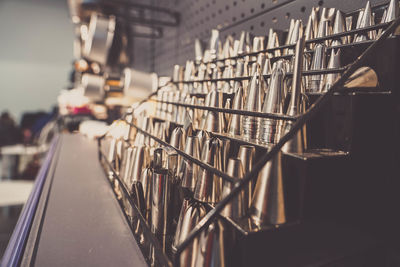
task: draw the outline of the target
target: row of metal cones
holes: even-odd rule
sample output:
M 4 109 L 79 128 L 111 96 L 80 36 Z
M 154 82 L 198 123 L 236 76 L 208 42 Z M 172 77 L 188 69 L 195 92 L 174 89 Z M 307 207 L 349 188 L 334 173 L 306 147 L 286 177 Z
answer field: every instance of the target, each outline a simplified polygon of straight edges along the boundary
M 334 8 L 312 8 L 309 18 L 305 27 L 301 20 L 291 20 L 289 30 L 284 41 L 278 39 L 279 34 L 270 28 L 268 37 L 262 36 L 251 37 L 249 32 L 242 31 L 239 39 L 235 40 L 231 35 L 227 36 L 223 45 L 220 39 L 218 30 L 212 30 L 208 49 L 203 51 L 200 40 L 195 40 L 195 60 L 188 60 L 185 66 L 175 65 L 173 76 L 173 81 L 199 81 L 222 78 L 232 78 L 253 76 L 255 69 L 254 63 L 259 63 L 262 75 L 271 75 L 274 68 L 272 62 L 276 61 L 274 57 L 293 55 L 293 48 L 278 49 L 272 52 L 264 53 L 265 49 L 277 48 L 281 45 L 294 45 L 300 36 L 304 34 L 306 40 L 328 37 L 333 34 L 339 34 L 354 29 L 360 29 L 375 25 L 375 23 L 387 23 L 395 19 L 398 15 L 398 1 L 391 0 L 379 21 L 377 22 L 369 1 L 357 15 L 344 17 L 342 12 Z M 350 43 L 377 39 L 383 30 L 372 30 L 367 32 L 335 38 L 331 38 L 317 43 L 309 43 L 307 49 L 313 50 L 312 54 L 307 53 L 303 61 L 303 70 L 318 70 L 341 67 L 340 49 L 332 49 L 328 53 L 328 48 Z M 234 81 L 224 82 L 220 81 L 215 83 L 205 82 L 198 82 L 186 84 L 179 84 L 179 91 L 185 93 L 208 93 L 217 87 L 219 91 L 229 93 L 234 92 L 236 85 Z M 338 74 L 329 75 L 315 75 L 310 78 L 304 77 L 305 89 L 312 92 L 324 92 L 331 86 Z M 247 80 L 242 82 L 244 97 L 247 97 Z M 293 67 L 286 63 L 285 71 L 291 71 Z M 167 96 L 160 96 L 164 101 Z M 220 62 L 212 61 L 219 58 Z M 245 56 L 249 53 L 254 53 L 250 56 Z
M 235 178 L 235 182 L 224 181 L 213 172 L 202 168 L 192 161 L 182 157 L 172 148 L 163 146 L 154 139 L 127 125 L 125 135 L 113 140 L 109 150 L 109 161 L 113 163 L 119 175 L 128 188 L 132 197 L 151 227 L 151 231 L 161 240 L 167 252 L 166 237 L 173 236 L 172 250 L 179 246 L 206 213 L 206 204 L 213 206 L 229 193 L 245 174 L 251 170 L 255 155 L 255 147 L 248 145 L 240 146 L 238 154 L 233 157 L 230 147 L 230 139 L 213 137 L 211 133 L 228 133 L 232 135 L 242 135 L 246 138 L 269 144 L 274 143 L 291 128 L 292 122 L 272 119 L 261 119 L 250 116 L 241 116 L 236 114 L 229 116 L 220 112 L 206 111 L 159 103 L 156 108 L 156 115 L 166 121 L 155 121 L 144 113 L 136 117 L 129 115 L 126 121 L 137 124 L 139 128 L 208 165 Z M 300 31 L 296 40 L 295 55 L 290 65 L 287 61 L 279 61 L 274 64 L 267 87 L 262 76 L 263 71 L 260 63 L 255 63 L 252 78 L 245 93 L 241 82 L 235 82 L 234 87 L 233 109 L 264 112 L 294 116 L 301 114 L 303 108 L 301 95 L 304 90 L 304 80 L 302 76 L 304 58 L 305 36 Z M 287 223 L 285 187 L 285 178 L 282 171 L 282 152 L 279 152 L 272 160 L 268 161 L 255 180 L 223 209 L 222 215 L 237 220 L 247 216 L 257 225 L 279 225 Z M 224 226 L 219 220 L 209 226 L 181 255 L 180 260 L 181 266 L 224 266 Z M 363 68 L 348 82 L 351 86 L 376 85 L 377 81 L 376 74 L 369 68 Z M 302 130 L 286 144 L 281 151 L 301 153 L 305 147 L 305 131 Z M 216 85 L 206 97 L 205 106 L 223 107 L 223 91 Z M 180 102 L 181 97 L 193 99 L 181 91 L 169 87 L 161 90 L 159 95 L 164 101 L 164 94 L 168 96 L 167 101 Z M 291 92 L 286 88 L 288 83 L 284 75 L 289 69 L 294 73 L 290 82 Z M 176 121 L 184 126 L 175 127 L 170 134 L 171 125 L 168 120 Z M 368 3 L 363 14 L 368 14 Z M 288 97 L 288 105 L 283 104 Z
M 177 247 L 206 213 L 205 204 L 214 205 L 227 195 L 240 180 L 252 167 L 255 155 L 255 147 L 247 145 L 240 146 L 238 154 L 234 158 L 230 152 L 230 140 L 213 137 L 205 130 L 194 130 L 188 115 L 185 125 L 176 127 L 169 133 L 171 125 L 167 122 L 156 122 L 144 114 L 136 117 L 128 116 L 126 121 L 136 123 L 140 128 L 175 147 L 189 155 L 234 178 L 235 182 L 224 181 L 213 172 L 209 170 L 201 168 L 193 162 L 180 156 L 173 148 L 162 146 L 153 139 L 139 131 L 133 131 L 132 127 L 127 126 L 125 135 L 118 139 L 114 139 L 109 152 L 109 159 L 114 165 L 121 179 L 129 189 L 132 197 L 151 227 L 151 231 L 159 238 L 163 245 L 168 245 L 165 241 L 167 236 L 174 236 L 173 248 Z M 251 184 L 223 210 L 223 215 L 235 219 L 239 219 L 250 214 L 256 223 L 280 224 L 285 222 L 280 214 L 274 215 L 275 211 L 282 212 L 278 207 L 283 207 L 281 202 L 273 204 L 275 197 L 283 193 L 282 184 L 270 178 L 275 175 L 267 163 L 265 169 L 260 174 L 257 184 Z M 212 266 L 216 264 L 224 267 L 224 228 L 222 223 L 218 221 L 212 224 L 187 248 L 182 253 L 180 259 L 182 266 Z M 304 38 L 300 40 L 298 50 L 304 48 Z M 298 103 L 299 94 L 294 93 L 292 99 Z M 254 189 L 259 194 L 267 194 L 261 197 L 253 193 Z M 267 200 L 258 207 L 261 198 Z M 279 193 L 272 188 L 279 188 Z M 169 250 L 164 246 L 165 251 Z

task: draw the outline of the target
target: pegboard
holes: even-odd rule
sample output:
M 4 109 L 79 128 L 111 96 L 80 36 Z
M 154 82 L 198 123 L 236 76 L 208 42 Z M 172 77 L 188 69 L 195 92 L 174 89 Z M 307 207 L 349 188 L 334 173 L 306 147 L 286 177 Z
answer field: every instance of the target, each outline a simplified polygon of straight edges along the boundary
M 180 25 L 176 27 L 165 27 L 163 38 L 155 40 L 135 39 L 135 48 L 134 54 L 135 58 L 134 67 L 146 71 L 154 71 L 160 75 L 171 76 L 174 64 L 184 65 L 187 59 L 194 59 L 194 39 L 199 38 L 203 44 L 203 49 L 207 47 L 211 29 L 219 29 L 220 37 L 223 42 L 227 35 L 231 34 L 234 38 L 238 38 L 241 31 L 246 30 L 257 36 L 266 36 L 270 27 L 277 30 L 287 30 L 291 19 L 302 19 L 305 26 L 313 6 L 334 7 L 346 12 L 357 10 L 365 6 L 367 0 L 269 0 L 265 1 L 259 0 L 177 0 L 163 1 L 153 1 L 158 5 L 178 11 L 181 15 Z M 390 0 L 370 0 L 372 6 L 388 2 Z

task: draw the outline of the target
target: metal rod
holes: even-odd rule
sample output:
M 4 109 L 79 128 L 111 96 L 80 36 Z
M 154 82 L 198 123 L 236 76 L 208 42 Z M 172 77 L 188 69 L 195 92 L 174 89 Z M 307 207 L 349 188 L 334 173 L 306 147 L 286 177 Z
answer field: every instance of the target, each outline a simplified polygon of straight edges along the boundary
M 183 106 L 183 107 L 199 109 L 211 111 L 216 112 L 235 114 L 249 116 L 264 118 L 280 119 L 281 120 L 296 121 L 297 117 L 290 116 L 282 114 L 266 113 L 241 110 L 228 109 L 204 106 L 187 104 L 174 102 L 166 101 L 156 99 L 152 99 L 149 101 L 154 101 L 156 102 L 170 104 L 178 106 Z
M 208 82 L 218 82 L 223 81 L 227 82 L 232 81 L 236 81 L 249 80 L 253 77 L 249 76 L 245 76 L 243 77 L 222 78 L 210 79 L 197 80 L 179 81 L 173 81 L 172 83 L 178 84 L 185 83 L 194 83 L 199 82 L 197 83 Z M 345 71 L 347 67 L 343 67 L 339 68 L 326 69 L 318 70 L 312 70 L 304 71 L 303 74 L 305 76 L 318 75 L 334 73 L 340 73 Z M 267 79 L 271 77 L 271 76 L 272 75 L 268 74 L 267 75 L 263 75 L 264 79 Z M 293 76 L 293 72 L 287 72 L 285 75 L 291 77 L 289 76 Z M 295 55 L 291 55 L 289 56 L 293 56 Z M 261 52 L 256 52 L 259 53 Z
M 177 248 L 176 256 L 178 260 L 181 252 L 204 230 L 223 209 L 240 191 L 244 189 L 247 185 L 257 174 L 272 157 L 282 148 L 284 144 L 294 136 L 298 130 L 302 128 L 304 124 L 310 120 L 327 102 L 333 95 L 338 90 L 343 86 L 345 82 L 352 74 L 355 71 L 364 64 L 365 59 L 379 47 L 400 24 L 400 16 L 389 26 L 387 30 L 360 55 L 349 67 L 345 72 L 332 86 L 328 91 L 328 92 L 318 98 L 316 102 L 294 123 L 292 128 L 281 138 L 277 144 L 272 147 L 270 151 L 263 156 L 255 165 L 252 170 L 244 176 L 242 180 L 236 185 L 228 195 L 224 198 L 209 212 L 201 220 L 195 227 L 188 236 Z

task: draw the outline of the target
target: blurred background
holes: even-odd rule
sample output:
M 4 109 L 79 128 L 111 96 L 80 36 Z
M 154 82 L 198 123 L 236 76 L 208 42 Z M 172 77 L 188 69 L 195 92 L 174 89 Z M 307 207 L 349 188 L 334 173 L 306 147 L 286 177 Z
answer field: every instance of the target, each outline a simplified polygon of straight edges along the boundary
M 37 149 L 27 152 L 28 149 L 14 144 L 31 143 L 34 135 L 38 132 L 51 117 L 57 102 L 57 97 L 60 89 L 68 86 L 69 73 L 72 60 L 73 27 L 69 15 L 67 3 L 65 0 L 0 0 L 0 33 L 1 37 L 0 63 L 0 146 L 3 146 L 0 161 L 0 259 L 4 251 L 23 205 L 29 194 L 36 174 L 39 167 L 38 159 L 33 156 Z M 24 153 L 23 157 L 18 155 Z

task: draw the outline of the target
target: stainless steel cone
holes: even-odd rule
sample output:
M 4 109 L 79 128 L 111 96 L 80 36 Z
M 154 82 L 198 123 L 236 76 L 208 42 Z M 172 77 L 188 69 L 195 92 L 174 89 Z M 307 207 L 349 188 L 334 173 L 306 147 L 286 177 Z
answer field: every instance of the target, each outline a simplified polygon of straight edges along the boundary
M 231 53 L 231 57 L 237 57 L 239 54 L 239 49 L 240 41 L 238 40 L 234 40 L 233 45 L 233 47 Z M 232 63 L 234 66 L 236 62 L 234 61 Z
M 264 49 L 264 37 L 262 36 L 256 36 L 258 37 L 254 37 L 253 40 L 252 52 L 258 52 Z
M 180 220 L 181 224 L 179 226 L 179 233 L 178 228 L 175 236 L 173 248 L 177 246 L 187 238 L 189 234 L 203 217 L 205 216 L 206 212 L 205 208 L 199 203 L 192 203 L 188 204 L 183 204 L 182 209 L 186 209 L 181 214 Z M 190 267 L 195 265 L 196 254 L 198 249 L 198 238 L 196 238 L 182 253 L 180 256 L 180 266 L 184 267 L 185 266 Z
M 224 125 L 228 125 L 229 122 L 232 115 L 233 114 L 227 113 L 222 114 L 224 115 L 224 121 L 225 119 Z M 223 107 L 227 110 L 231 109 L 232 107 L 231 98 L 229 98 L 226 100 L 225 107 Z
M 263 77 L 259 71 L 259 67 L 253 75 L 250 83 L 248 86 L 248 93 L 244 107 L 244 110 L 249 111 L 255 111 L 260 112 L 262 107 L 261 98 L 265 90 L 265 85 Z M 251 116 L 247 116 L 243 115 L 242 118 L 242 122 L 243 134 L 246 139 L 255 139 L 258 137 L 260 120 L 256 117 Z
M 353 73 L 345 83 L 344 87 L 349 88 L 373 88 L 377 86 L 378 86 L 378 77 L 376 73 L 372 68 L 368 67 L 361 67 Z
M 339 68 L 341 67 L 340 58 L 341 54 L 341 50 L 339 48 L 335 53 L 335 49 L 331 49 L 331 53 L 328 65 L 328 69 L 332 69 Z M 325 79 L 324 90 L 323 88 L 322 92 L 327 92 L 330 88 L 336 81 L 340 76 L 340 73 L 331 73 L 326 75 L 326 81 Z
M 371 6 L 370 2 L 368 1 L 362 13 L 360 11 L 359 18 L 361 17 L 361 18 L 357 24 L 357 28 L 363 28 L 374 25 L 373 24 Z M 364 41 L 370 39 L 375 39 L 376 32 L 375 31 L 371 31 L 367 34 L 365 33 L 356 35 L 355 38 L 354 42 L 359 42 Z
M 326 46 L 323 44 L 317 44 L 314 49 L 314 53 L 311 66 L 311 70 L 322 70 L 326 68 Z M 322 84 L 323 86 L 323 75 L 312 75 L 308 82 L 310 82 L 308 90 L 311 92 L 319 92 L 321 87 Z
M 286 219 L 285 194 L 282 173 L 282 163 L 281 161 L 282 153 L 278 152 L 270 161 L 268 161 L 259 174 L 255 188 L 250 210 L 250 214 L 253 221 L 258 226 L 267 224 L 272 225 L 278 225 L 286 223 Z
M 346 31 L 346 26 L 344 18 L 342 12 L 339 10 L 337 10 L 333 27 L 333 34 L 336 34 L 341 33 Z M 342 38 L 335 39 L 333 40 L 331 45 L 334 46 L 340 45 L 348 43 L 348 38 L 346 37 L 340 37 Z
M 247 53 L 251 52 L 250 37 L 250 36 L 249 32 L 243 31 L 242 31 L 240 36 L 239 43 L 238 54 L 241 55 L 245 53 Z
M 216 58 L 219 50 L 220 49 L 219 32 L 218 30 L 214 29 L 212 29 L 211 32 L 210 44 L 209 48 L 211 59 L 212 60 Z
M 290 116 L 296 116 L 301 114 L 301 102 L 300 102 L 302 90 L 302 77 L 303 57 L 305 42 L 305 38 L 300 38 L 297 43 L 296 48 L 295 54 L 293 75 L 292 84 L 292 89 L 291 96 L 286 114 Z M 297 132 L 295 136 L 287 142 L 285 144 L 282 150 L 286 152 L 302 152 L 305 145 L 303 141 L 305 138 L 305 133 L 304 128 Z M 283 126 L 282 135 L 286 134 L 292 127 L 293 123 L 292 121 L 285 121 Z
M 141 184 L 143 188 L 144 200 L 144 207 L 145 211 L 143 215 L 144 216 L 148 223 L 150 223 L 151 207 L 151 203 L 152 199 L 151 198 L 151 194 L 152 186 L 151 188 L 152 174 L 152 169 L 150 168 L 145 168 L 142 172 L 140 180 Z
M 183 79 L 183 67 L 179 66 L 180 65 L 176 65 L 174 66 L 173 75 L 173 81 L 182 81 Z
M 284 81 L 286 73 L 283 67 L 283 61 L 278 61 L 275 68 L 272 73 L 269 91 L 268 92 L 265 97 L 262 112 L 269 113 L 279 114 L 283 114 L 284 93 L 285 81 Z M 260 125 L 259 140 L 264 143 L 275 143 L 280 140 L 282 122 L 280 120 L 265 118 L 263 118 Z
M 170 145 L 182 151 L 184 150 L 185 146 L 186 137 L 186 133 L 183 127 L 178 126 L 180 127 L 177 127 L 172 131 L 170 141 Z M 177 166 L 180 166 L 181 160 L 182 162 L 182 157 L 178 155 L 178 159 Z M 173 174 L 176 175 L 176 173 Z
M 226 38 L 222 49 L 221 59 L 226 59 L 230 57 L 231 46 L 230 39 L 228 38 Z
M 160 168 L 165 169 L 167 169 L 169 174 L 171 177 L 171 179 L 174 179 L 177 171 L 178 163 L 178 156 L 177 152 L 173 149 L 169 147 L 162 147 L 155 149 L 154 154 L 153 165 L 154 169 Z
M 208 110 L 204 110 L 202 113 L 202 116 L 200 124 L 200 129 L 205 130 L 206 120 L 207 122 L 207 116 L 209 111 Z M 208 92 L 210 93 L 207 93 L 205 99 L 204 106 L 210 106 L 210 104 L 211 96 L 212 92 Z
M 142 185 L 140 181 L 135 181 L 130 189 L 131 193 L 130 196 L 138 209 L 141 212 L 142 216 L 145 216 L 146 209 L 145 205 L 145 201 L 143 189 Z
M 171 187 L 171 183 L 169 175 L 167 169 L 158 168 L 153 171 L 152 182 L 152 189 L 151 222 L 151 231 L 155 234 L 158 239 L 162 239 L 168 234 L 170 234 L 170 227 L 172 220 L 170 209 Z
M 255 147 L 250 145 L 241 145 L 238 152 L 238 158 L 241 161 L 244 173 L 249 173 L 252 169 L 253 164 L 253 160 L 255 156 L 255 151 L 256 153 Z M 245 189 L 244 194 L 244 202 L 247 203 L 247 207 L 245 204 L 246 211 L 249 208 L 253 194 L 253 190 L 256 183 L 256 180 L 254 180 L 249 183 L 249 186 Z
M 195 40 L 195 58 L 197 63 L 200 63 L 203 59 L 203 51 L 202 47 L 201 42 L 197 37 Z
M 133 161 L 132 167 L 130 172 L 127 178 L 127 185 L 130 189 L 131 187 L 133 182 L 138 181 L 139 181 L 141 174 L 143 169 L 148 166 L 150 162 L 149 149 L 147 146 L 141 146 L 137 146 L 134 150 L 132 161 Z
M 286 38 L 285 45 L 291 44 L 290 43 L 290 42 L 293 31 L 295 23 L 295 21 L 296 20 L 292 19 L 290 21 L 288 32 L 288 34 Z
M 200 146 L 200 159 L 202 156 L 202 154 L 201 154 L 203 150 L 204 145 L 205 145 L 207 140 L 211 138 L 209 133 L 206 131 L 202 130 L 198 130 L 197 134 L 195 135 L 198 137 Z
M 221 222 L 218 221 L 213 223 L 204 231 L 200 234 L 197 253 L 196 252 L 196 257 L 195 266 L 211 267 L 215 266 L 224 267 L 225 265 L 225 256 L 224 233 L 224 228 Z
M 125 182 L 126 185 L 127 181 L 127 177 L 129 177 L 129 174 L 131 170 L 133 164 L 132 155 L 133 157 L 134 148 L 129 146 L 125 151 L 125 155 L 122 163 L 121 166 L 120 176 L 121 180 Z
M 186 189 L 190 192 L 194 192 L 195 187 L 198 174 L 199 166 L 188 160 L 183 159 L 178 172 L 181 183 L 182 188 Z M 200 159 L 200 144 L 198 136 L 188 136 L 186 142 L 185 153 L 197 159 Z
M 319 22 L 318 12 L 317 8 L 313 7 L 311 11 L 304 34 L 306 40 L 310 40 L 315 38 L 317 34 L 318 30 L 318 26 Z M 312 43 L 310 48 L 314 48 L 313 47 Z
M 399 15 L 399 5 L 397 0 L 390 0 L 388 7 L 386 11 L 386 14 L 384 22 L 390 22 L 396 19 Z
M 114 138 L 113 137 L 110 141 L 108 153 L 107 157 L 107 161 L 112 164 L 115 169 L 116 152 L 116 146 L 117 140 Z
M 276 31 L 275 33 L 271 27 L 269 30 L 267 46 L 267 49 L 272 49 L 278 47 L 279 47 L 279 42 L 278 37 Z M 278 49 L 268 53 L 268 57 L 280 56 L 281 54 L 280 50 Z
M 220 140 L 222 148 L 221 159 L 221 169 L 223 172 L 227 172 L 227 168 L 228 160 L 230 156 L 230 146 L 231 144 L 230 139 L 226 138 L 221 138 Z M 221 180 L 222 182 L 222 179 Z
M 188 208 L 192 203 L 191 199 L 188 198 L 183 200 L 181 208 L 177 225 L 174 237 L 174 240 L 172 244 L 172 250 L 175 254 L 177 246 L 179 245 L 181 229 L 182 227 L 182 223 Z
M 196 183 L 194 194 L 194 199 L 199 200 L 197 201 L 213 204 L 217 203 L 220 199 L 221 195 L 221 178 L 220 178 L 209 171 L 205 169 L 201 169 Z M 206 163 L 221 171 L 222 151 L 221 141 L 217 138 L 211 138 L 205 142 L 205 144 L 202 149 L 201 160 Z
M 237 114 L 232 114 L 230 118 L 230 120 L 228 124 L 228 134 L 233 135 L 240 135 L 242 130 L 241 120 L 241 116 Z M 235 96 L 234 96 L 232 109 L 237 110 L 242 110 L 243 106 L 243 89 L 240 82 L 236 82 L 235 85 Z
M 225 131 L 225 126 L 223 113 L 219 112 L 212 111 L 208 111 L 204 127 L 204 130 L 211 132 L 222 133 L 226 132 Z M 223 94 L 222 92 L 219 92 L 215 90 L 214 89 L 211 93 L 210 98 L 210 105 L 208 106 L 213 107 L 222 108 Z
M 295 20 L 293 27 L 288 44 L 295 44 L 299 37 L 303 35 L 303 25 L 301 20 Z M 291 47 L 290 49 L 286 49 L 286 54 L 293 54 L 293 50 L 294 51 Z
M 241 191 L 239 194 L 226 205 L 222 212 L 223 215 L 231 218 L 235 220 L 241 218 L 246 214 L 249 204 L 245 196 L 246 196 L 245 191 Z M 242 165 L 241 159 L 236 159 L 230 158 L 228 164 L 227 170 L 227 174 L 235 178 L 239 178 L 239 179 L 243 178 L 244 172 Z M 222 198 L 226 197 L 232 190 L 236 185 L 227 181 L 224 181 L 223 185 Z

